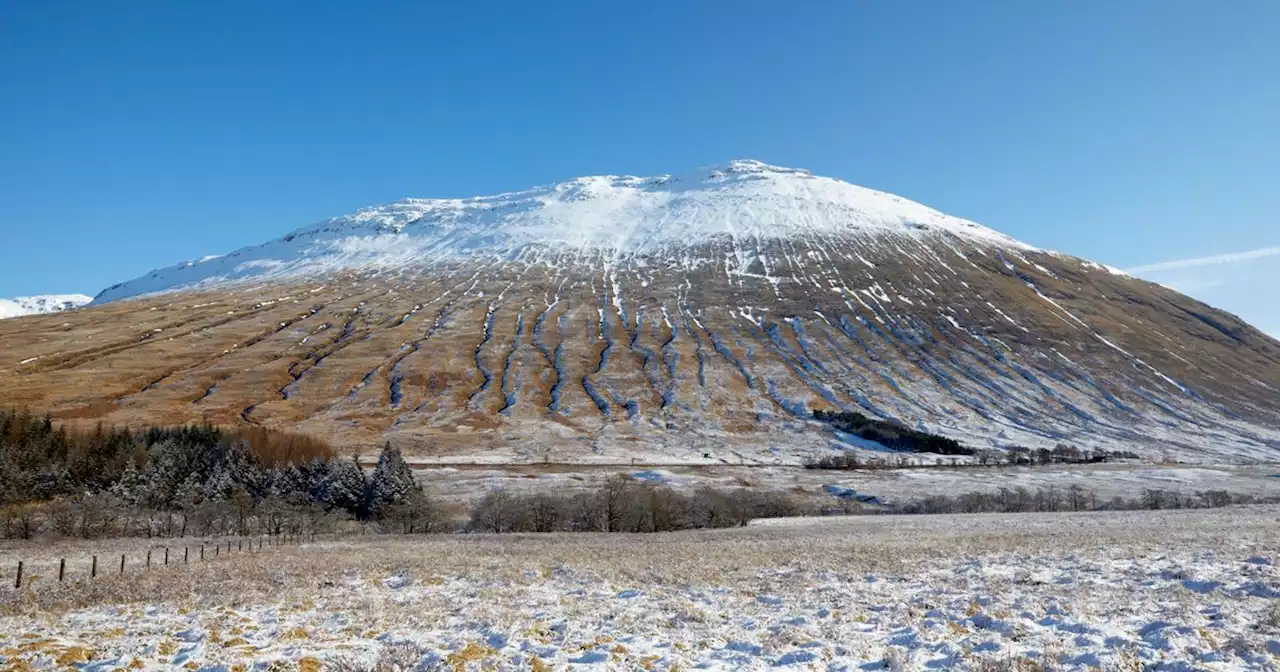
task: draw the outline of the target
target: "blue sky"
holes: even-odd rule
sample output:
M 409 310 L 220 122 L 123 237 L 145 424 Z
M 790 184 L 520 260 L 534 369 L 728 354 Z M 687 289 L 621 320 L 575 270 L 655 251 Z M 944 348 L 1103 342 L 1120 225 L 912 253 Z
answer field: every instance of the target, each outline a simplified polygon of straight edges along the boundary
M 0 266 L 0 296 L 97 290 L 161 266 L 258 242 L 327 217 L 408 196 L 463 196 L 522 188 L 584 174 L 676 172 L 743 156 L 798 167 L 906 196 L 1042 246 L 1129 268 L 1280 246 L 1280 4 L 1272 0 L 1079 2 L 713 2 L 577 3 L 127 2 L 12 2 L 0 2 L 0 242 L 13 250 Z M 1280 285 L 1280 254 L 1177 268 L 1183 279 L 1152 275 L 1240 314 L 1280 334 L 1280 307 L 1257 284 Z

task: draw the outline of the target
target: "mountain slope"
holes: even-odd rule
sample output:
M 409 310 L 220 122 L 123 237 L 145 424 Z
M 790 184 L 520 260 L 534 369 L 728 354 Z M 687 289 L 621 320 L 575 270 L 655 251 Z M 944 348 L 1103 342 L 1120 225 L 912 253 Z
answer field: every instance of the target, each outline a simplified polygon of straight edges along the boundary
M 685 459 L 795 461 L 833 446 L 834 437 L 808 420 L 813 409 L 849 409 L 992 448 L 1051 446 L 1060 442 L 1188 458 L 1275 459 L 1280 448 L 1280 345 L 1236 318 L 1169 290 L 1082 260 L 1042 250 L 907 200 L 795 170 L 741 161 L 682 177 L 593 177 L 511 194 L 467 199 L 412 199 L 338 218 L 232 254 L 162 269 L 102 292 L 89 310 L 0 332 L 9 349 L 0 362 L 0 385 L 15 401 L 73 417 L 125 423 L 207 421 L 288 427 L 362 443 L 392 439 L 424 452 L 512 459 Z
M 74 309 L 92 301 L 92 297 L 79 294 L 69 294 L 67 295 L 43 295 L 27 297 L 19 297 L 11 299 L 0 299 L 0 319 L 29 315 L 51 313 Z
M 895 196 L 796 170 L 742 159 L 684 176 L 635 177 L 595 176 L 520 192 L 465 199 L 408 199 L 385 206 L 370 208 L 295 231 L 269 243 L 158 270 L 142 278 L 108 288 L 97 297 L 98 303 L 182 287 L 214 287 L 232 281 L 312 275 L 344 269 L 395 269 L 466 257 L 517 258 L 530 262 L 550 261 L 568 251 L 613 260 L 656 257 L 675 267 L 716 261 L 689 255 L 690 249 L 727 239 L 733 246 L 740 272 L 749 272 L 751 245 L 780 240 L 814 240 L 850 234 L 901 234 L 917 238 L 939 233 L 1021 249 L 1029 247 L 989 229 Z

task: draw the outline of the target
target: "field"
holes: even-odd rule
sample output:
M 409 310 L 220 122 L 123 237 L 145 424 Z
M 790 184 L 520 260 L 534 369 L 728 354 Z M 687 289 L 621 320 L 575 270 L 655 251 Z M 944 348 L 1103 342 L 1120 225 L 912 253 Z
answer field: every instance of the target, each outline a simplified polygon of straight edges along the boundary
M 1280 663 L 1280 509 L 1273 506 L 1209 510 L 1004 515 L 894 516 L 762 521 L 747 528 L 652 535 L 565 535 L 378 537 L 310 543 L 222 557 L 215 561 L 63 584 L 42 577 L 22 593 L 0 588 L 0 669 L 50 669 L 75 664 L 84 669 L 361 669 L 381 657 L 406 669 L 768 669 L 1171 669 L 1266 670 Z M 107 542 L 65 542 L 48 546 L 0 545 L 0 567 L 10 568 L 20 556 L 45 575 L 59 556 L 79 564 Z
M 471 501 L 477 493 L 500 487 L 509 491 L 569 491 L 595 488 L 616 473 L 628 473 L 647 482 L 662 482 L 682 491 L 702 486 L 729 488 L 743 486 L 786 491 L 800 497 L 809 496 L 830 501 L 826 486 L 847 487 L 887 502 L 901 502 L 927 495 L 956 495 L 972 492 L 992 492 L 1004 488 L 1055 488 L 1061 491 L 1079 485 L 1102 498 L 1140 496 L 1144 488 L 1163 489 L 1187 494 L 1214 489 L 1263 498 L 1280 497 L 1280 466 L 1273 464 L 1245 465 L 1161 465 L 1134 463 L 1083 465 L 1044 465 L 1032 467 L 939 467 L 846 471 L 808 470 L 794 464 L 655 464 L 641 460 L 635 463 L 509 464 L 482 461 L 477 454 L 475 462 L 434 463 L 420 458 L 409 458 L 418 478 L 432 495 L 451 501 Z M 369 467 L 376 462 L 376 453 L 361 457 Z

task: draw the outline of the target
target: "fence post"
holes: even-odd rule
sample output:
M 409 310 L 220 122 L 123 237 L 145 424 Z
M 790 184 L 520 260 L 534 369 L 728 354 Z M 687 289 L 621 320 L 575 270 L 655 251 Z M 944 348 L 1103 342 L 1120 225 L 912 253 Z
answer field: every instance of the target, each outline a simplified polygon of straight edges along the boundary
M 200 548 L 200 561 L 204 561 L 205 546 L 202 542 L 202 546 Z
M 59 574 L 59 579 L 58 577 L 59 582 L 63 582 L 65 574 L 65 567 L 66 563 L 65 558 L 60 559 Z
M 23 571 L 23 561 L 19 560 L 17 568 L 17 574 L 15 582 L 15 589 L 20 589 L 22 585 Z
M 97 555 L 92 556 L 91 574 L 91 578 L 96 578 L 97 570 Z
M 148 571 L 151 567 L 151 557 L 152 553 L 149 548 L 146 555 L 146 568 Z
M 241 540 L 238 540 L 238 551 L 243 551 L 243 539 L 239 539 Z
M 125 561 L 126 555 L 122 553 L 120 563 L 120 574 L 123 575 L 125 567 Z
M 164 566 L 167 566 L 169 563 L 169 548 L 165 546 L 164 553 Z
M 184 564 L 188 564 L 189 560 L 189 547 L 184 547 L 184 561 L 183 559 Z

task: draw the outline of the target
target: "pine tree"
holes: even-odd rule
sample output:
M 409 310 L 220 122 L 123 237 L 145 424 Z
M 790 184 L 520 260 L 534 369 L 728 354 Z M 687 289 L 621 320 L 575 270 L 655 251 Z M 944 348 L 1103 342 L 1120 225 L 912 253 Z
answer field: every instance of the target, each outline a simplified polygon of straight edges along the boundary
M 174 506 L 183 510 L 195 510 L 206 498 L 206 492 L 201 486 L 197 474 L 193 471 L 178 487 L 174 496 Z
M 368 484 L 366 500 L 368 512 L 376 516 L 387 507 L 410 503 L 420 496 L 422 492 L 415 479 L 411 469 L 405 461 L 400 450 L 388 442 L 381 452 L 378 463 Z
M 241 485 L 237 480 L 230 469 L 224 464 L 219 464 L 208 477 L 204 485 L 206 492 L 211 499 L 226 502 L 231 500 L 233 494 L 242 489 Z
M 365 475 L 355 459 L 337 459 L 328 463 L 328 473 L 319 488 L 317 499 L 329 509 L 339 508 L 356 515 L 362 515 L 366 494 L 369 488 Z
M 258 467 L 249 445 L 246 441 L 236 441 L 226 446 L 220 459 L 214 468 L 209 481 L 212 490 L 228 501 L 232 493 L 243 491 L 257 498 L 263 497 L 264 475 Z
M 111 487 L 111 493 L 129 506 L 138 506 L 144 495 L 143 478 L 136 466 L 134 460 L 128 459 L 120 479 Z

